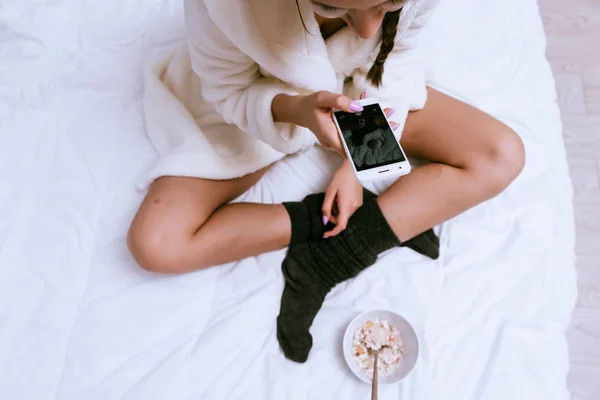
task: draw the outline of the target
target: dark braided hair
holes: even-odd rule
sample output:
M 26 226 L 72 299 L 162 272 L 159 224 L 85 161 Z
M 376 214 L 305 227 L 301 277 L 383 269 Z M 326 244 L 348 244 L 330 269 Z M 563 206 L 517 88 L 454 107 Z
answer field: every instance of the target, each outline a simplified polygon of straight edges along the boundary
M 402 9 L 392 12 L 387 12 L 382 23 L 382 30 L 380 50 L 373 65 L 367 74 L 367 78 L 374 86 L 378 87 L 381 86 L 384 69 L 384 65 L 388 56 L 394 47 L 400 16 Z M 305 22 L 300 9 L 299 1 L 296 0 L 296 4 L 302 24 L 306 32 L 308 32 Z
M 401 10 L 398 10 L 393 12 L 387 12 L 383 19 L 382 26 L 381 43 L 379 52 L 373 65 L 367 74 L 367 78 L 374 86 L 378 87 L 381 86 L 384 69 L 384 65 L 388 56 L 394 47 Z

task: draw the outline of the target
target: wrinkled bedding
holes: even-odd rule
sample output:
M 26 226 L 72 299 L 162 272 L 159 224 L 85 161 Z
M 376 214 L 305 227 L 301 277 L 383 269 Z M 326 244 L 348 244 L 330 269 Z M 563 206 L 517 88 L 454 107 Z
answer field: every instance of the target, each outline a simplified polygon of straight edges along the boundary
M 144 132 L 141 105 L 141 67 L 149 53 L 168 49 L 182 41 L 183 25 L 180 0 L 7 0 L 0 5 L 0 398 L 8 400 L 61 399 L 368 399 L 370 388 L 356 379 L 345 365 L 340 344 L 345 326 L 362 309 L 389 308 L 401 313 L 415 326 L 423 347 L 416 370 L 402 384 L 380 388 L 381 399 L 500 400 L 565 400 L 568 356 L 565 334 L 576 295 L 571 188 L 552 76 L 544 56 L 545 40 L 536 0 L 446 0 L 425 33 L 433 86 L 485 110 L 515 129 L 525 141 L 527 156 L 526 170 L 503 194 L 436 228 L 441 237 L 442 257 L 433 262 L 403 248 L 390 252 L 356 279 L 334 288 L 313 326 L 314 348 L 306 365 L 289 362 L 281 355 L 274 332 L 283 283 L 280 266 L 284 250 L 184 276 L 158 276 L 139 270 L 125 247 L 126 229 L 143 196 L 136 186 L 157 157 Z M 273 202 L 295 199 L 325 187 L 338 161 L 317 149 L 284 159 L 239 200 Z

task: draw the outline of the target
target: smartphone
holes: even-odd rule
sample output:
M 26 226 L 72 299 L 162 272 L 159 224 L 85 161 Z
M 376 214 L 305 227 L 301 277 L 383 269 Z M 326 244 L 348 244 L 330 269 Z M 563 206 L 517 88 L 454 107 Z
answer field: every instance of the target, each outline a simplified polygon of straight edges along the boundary
M 374 98 L 357 101 L 364 107 L 362 112 L 348 113 L 336 109 L 332 110 L 334 121 L 336 125 L 347 156 L 351 160 L 356 175 L 360 182 L 369 182 L 397 177 L 408 174 L 411 170 L 410 164 L 379 103 Z

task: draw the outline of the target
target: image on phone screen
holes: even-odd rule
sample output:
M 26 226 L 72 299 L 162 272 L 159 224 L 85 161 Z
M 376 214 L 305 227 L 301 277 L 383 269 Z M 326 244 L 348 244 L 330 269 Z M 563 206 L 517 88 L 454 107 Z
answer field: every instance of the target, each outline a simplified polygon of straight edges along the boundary
M 334 114 L 340 128 L 341 132 L 357 171 L 361 171 L 373 168 L 405 161 L 406 159 L 393 133 L 388 124 L 384 113 L 379 104 L 372 104 L 370 105 L 365 105 L 362 112 L 352 113 L 337 111 Z

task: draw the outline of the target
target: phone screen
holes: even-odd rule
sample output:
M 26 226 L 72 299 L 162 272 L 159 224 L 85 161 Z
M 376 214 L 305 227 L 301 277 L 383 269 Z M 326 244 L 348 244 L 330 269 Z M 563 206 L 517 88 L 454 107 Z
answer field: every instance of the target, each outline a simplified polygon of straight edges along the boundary
M 379 104 L 374 104 L 370 105 L 365 105 L 362 112 L 348 113 L 341 111 L 333 112 L 337 121 L 344 139 L 357 171 L 361 171 L 373 168 L 406 161 L 402 151 L 395 137 Z

